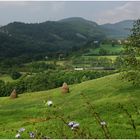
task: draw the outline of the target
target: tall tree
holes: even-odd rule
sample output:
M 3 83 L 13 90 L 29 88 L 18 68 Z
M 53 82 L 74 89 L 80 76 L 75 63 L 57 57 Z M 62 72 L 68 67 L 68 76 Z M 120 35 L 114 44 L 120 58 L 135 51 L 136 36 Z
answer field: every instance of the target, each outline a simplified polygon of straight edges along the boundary
M 131 30 L 131 35 L 128 37 L 126 45 L 124 51 L 123 62 L 124 60 L 123 72 L 124 70 L 123 76 L 125 79 L 131 82 L 136 85 L 140 85 L 140 58 L 139 60 L 140 54 L 140 19 L 138 19 L 138 20 L 134 22 L 133 27 Z

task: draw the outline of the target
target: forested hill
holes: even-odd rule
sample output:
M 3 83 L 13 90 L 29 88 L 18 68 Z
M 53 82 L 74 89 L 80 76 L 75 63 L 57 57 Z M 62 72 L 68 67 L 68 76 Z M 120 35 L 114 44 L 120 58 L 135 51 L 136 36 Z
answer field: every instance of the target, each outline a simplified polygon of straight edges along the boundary
M 132 21 L 123 22 L 115 24 L 98 25 L 97 23 L 90 21 L 77 17 L 72 17 L 74 18 L 70 18 L 57 21 L 47 21 L 42 23 L 26 24 L 28 23 L 14 22 L 9 24 L 5 26 L 0 27 L 0 60 L 12 58 L 22 58 L 19 60 L 24 61 L 29 61 L 37 59 L 41 59 L 45 57 L 45 56 L 52 57 L 58 57 L 59 54 L 63 54 L 67 56 L 73 52 L 77 51 L 81 49 L 85 49 L 86 44 L 89 42 L 96 40 L 101 40 L 106 38 L 107 37 L 126 37 L 128 33 L 122 31 L 125 27 L 127 28 L 131 26 L 132 25 Z
M 90 40 L 100 40 L 106 37 L 105 36 L 104 32 L 101 30 L 100 26 L 93 22 L 90 22 L 84 19 L 80 18 L 80 20 L 75 23 L 75 19 L 71 20 L 70 22 L 62 21 L 58 21 L 56 22 L 52 21 L 42 22 L 44 23 L 27 24 L 19 22 L 14 22 L 0 28 L 0 58 L 5 57 L 30 57 L 30 56 L 38 58 L 39 57 L 43 57 L 47 55 L 51 57 L 52 56 L 56 56 L 56 54 L 61 53 L 65 53 L 65 54 L 69 53 L 77 48 L 82 46 L 87 42 Z
M 132 28 L 134 20 L 126 20 L 112 24 L 108 24 L 110 23 L 102 25 L 101 26 L 102 28 L 106 34 L 108 38 L 118 38 L 118 39 L 122 38 L 126 38 L 130 33 L 130 29 Z

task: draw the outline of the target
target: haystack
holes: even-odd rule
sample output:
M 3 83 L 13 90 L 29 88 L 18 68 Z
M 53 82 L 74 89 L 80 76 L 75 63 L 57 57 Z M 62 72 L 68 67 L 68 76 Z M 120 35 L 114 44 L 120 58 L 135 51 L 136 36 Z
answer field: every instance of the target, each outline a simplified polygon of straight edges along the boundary
M 64 82 L 61 88 L 63 94 L 64 93 L 69 93 L 69 88 L 67 84 L 67 83 Z
M 18 97 L 18 96 L 15 89 L 14 89 L 11 94 L 10 97 L 10 98 L 14 99 Z

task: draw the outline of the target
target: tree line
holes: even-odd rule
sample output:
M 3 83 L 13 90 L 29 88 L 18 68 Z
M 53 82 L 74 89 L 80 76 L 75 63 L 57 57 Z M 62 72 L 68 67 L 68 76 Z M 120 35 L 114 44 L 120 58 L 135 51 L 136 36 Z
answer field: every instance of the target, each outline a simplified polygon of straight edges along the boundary
M 114 73 L 114 71 L 88 71 L 90 70 L 84 71 L 61 71 L 55 70 L 57 71 L 51 70 L 45 72 L 32 75 L 25 75 L 18 79 L 17 81 L 13 82 L 5 82 L 1 80 L 0 81 L 0 96 L 9 96 L 13 89 L 16 89 L 17 93 L 20 94 L 26 92 L 40 91 L 50 89 L 56 88 L 62 86 L 63 82 L 67 82 L 65 83 L 70 84 L 80 83 L 84 81 L 94 79 L 108 75 Z

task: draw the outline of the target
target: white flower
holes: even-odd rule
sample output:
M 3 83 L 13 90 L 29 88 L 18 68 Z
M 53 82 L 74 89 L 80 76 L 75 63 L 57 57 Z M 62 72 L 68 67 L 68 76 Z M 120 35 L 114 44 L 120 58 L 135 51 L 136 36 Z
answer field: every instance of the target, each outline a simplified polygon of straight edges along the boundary
M 20 132 L 24 132 L 25 130 L 25 128 L 21 128 L 17 131 L 20 133 Z
M 20 138 L 22 136 L 19 134 L 20 133 L 16 134 L 15 138 Z
M 106 126 L 106 122 L 104 121 L 100 122 L 100 124 L 104 126 L 105 124 Z
M 35 137 L 35 133 L 33 132 L 29 132 L 29 134 L 30 138 L 34 138 Z
M 76 123 L 72 126 L 75 128 L 79 127 L 79 123 Z
M 74 123 L 75 122 L 70 122 L 69 121 L 68 126 L 72 127 Z
M 47 101 L 47 104 L 48 106 L 52 106 L 53 102 L 51 101 Z
M 74 121 L 68 123 L 69 128 L 70 126 L 73 131 L 74 128 L 78 128 L 80 124 L 76 122 L 72 122 Z

